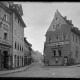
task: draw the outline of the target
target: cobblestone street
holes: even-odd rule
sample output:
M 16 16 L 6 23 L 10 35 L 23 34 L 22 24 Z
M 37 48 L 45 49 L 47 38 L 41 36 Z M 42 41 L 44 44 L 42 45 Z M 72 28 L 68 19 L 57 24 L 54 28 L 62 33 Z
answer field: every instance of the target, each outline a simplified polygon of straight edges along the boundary
M 36 64 L 27 69 L 24 70 L 20 72 L 16 72 L 2 75 L 0 75 L 0 77 L 46 77 L 47 79 L 47 77 L 51 78 L 49 77 L 63 78 L 79 78 L 80 76 L 80 67 L 45 67 L 41 64 L 43 63 L 36 63 Z

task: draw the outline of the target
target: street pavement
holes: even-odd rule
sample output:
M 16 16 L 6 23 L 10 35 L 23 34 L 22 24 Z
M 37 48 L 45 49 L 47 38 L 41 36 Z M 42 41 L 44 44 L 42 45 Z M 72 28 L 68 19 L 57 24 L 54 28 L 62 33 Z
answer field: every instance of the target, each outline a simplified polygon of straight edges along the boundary
M 55 77 L 56 78 L 80 78 L 80 67 L 65 67 L 59 66 L 61 67 L 54 67 L 56 66 L 52 67 L 46 67 L 40 62 L 38 62 L 29 68 L 19 72 L 10 73 L 6 74 L 0 75 L 0 77 L 38 77 L 51 78 Z

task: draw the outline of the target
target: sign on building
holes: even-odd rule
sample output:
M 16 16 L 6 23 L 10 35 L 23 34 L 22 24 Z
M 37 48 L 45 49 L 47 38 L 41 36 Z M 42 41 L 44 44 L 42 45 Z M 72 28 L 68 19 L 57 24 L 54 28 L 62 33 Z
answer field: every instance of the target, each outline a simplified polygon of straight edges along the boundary
M 47 46 L 55 46 L 62 45 L 69 44 L 69 41 L 63 41 L 65 42 L 60 42 L 47 44 Z

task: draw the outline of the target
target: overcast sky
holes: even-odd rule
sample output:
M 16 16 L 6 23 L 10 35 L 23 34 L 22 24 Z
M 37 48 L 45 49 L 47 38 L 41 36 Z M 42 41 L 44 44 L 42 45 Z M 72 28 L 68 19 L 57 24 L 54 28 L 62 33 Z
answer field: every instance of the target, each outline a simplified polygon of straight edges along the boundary
M 74 25 L 75 26 L 79 28 L 80 28 L 80 5 L 79 1 L 78 3 L 68 3 L 64 2 L 66 3 L 62 2 L 50 2 L 52 3 L 44 2 L 45 3 L 41 2 L 43 3 L 39 2 L 22 2 L 19 4 L 22 4 L 23 11 L 24 15 L 23 14 L 23 19 L 27 27 L 24 29 L 24 36 L 28 38 L 26 39 L 32 44 L 32 48 L 35 50 L 37 50 L 41 52 L 43 54 L 44 45 L 45 37 L 46 32 L 50 25 L 54 17 L 54 15 L 56 11 L 57 8 L 58 10 L 61 14 L 63 16 L 67 16 L 68 19 L 72 20 L 72 22 Z

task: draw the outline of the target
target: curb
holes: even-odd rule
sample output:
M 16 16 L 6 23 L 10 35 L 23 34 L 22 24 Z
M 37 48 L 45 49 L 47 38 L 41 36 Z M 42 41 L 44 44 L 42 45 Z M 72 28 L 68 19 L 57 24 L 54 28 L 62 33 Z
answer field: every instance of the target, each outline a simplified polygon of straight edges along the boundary
M 23 71 L 28 68 L 35 64 L 35 63 L 32 63 L 31 65 L 23 67 L 21 69 L 18 70 L 16 69 L 16 70 L 13 70 L 11 71 L 9 70 L 9 71 L 0 71 L 0 75 L 10 74 L 10 73 L 16 73 L 16 72 L 20 72 Z M 9 71 L 10 71 L 10 72 Z

